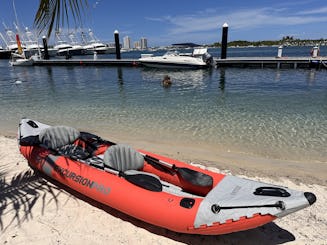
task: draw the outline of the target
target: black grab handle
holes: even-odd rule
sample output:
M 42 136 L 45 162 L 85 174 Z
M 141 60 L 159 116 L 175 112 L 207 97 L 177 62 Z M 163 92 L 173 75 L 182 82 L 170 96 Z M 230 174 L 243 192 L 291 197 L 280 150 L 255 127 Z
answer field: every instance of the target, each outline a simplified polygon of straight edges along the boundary
M 255 195 L 270 196 L 287 197 L 289 197 L 291 194 L 284 189 L 277 187 L 258 187 L 253 194 Z

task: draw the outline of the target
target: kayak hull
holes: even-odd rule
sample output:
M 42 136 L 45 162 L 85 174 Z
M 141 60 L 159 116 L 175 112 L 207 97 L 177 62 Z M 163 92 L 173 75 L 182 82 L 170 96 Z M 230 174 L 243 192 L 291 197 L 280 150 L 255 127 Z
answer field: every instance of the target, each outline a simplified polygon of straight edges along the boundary
M 19 131 L 19 143 L 20 151 L 32 168 L 44 173 L 53 179 L 90 198 L 145 222 L 177 232 L 194 234 L 213 235 L 223 234 L 250 229 L 266 224 L 277 218 L 310 205 L 302 192 L 286 189 L 292 197 L 256 196 L 252 193 L 259 186 L 274 186 L 263 183 L 243 179 L 233 176 L 228 176 L 196 167 L 180 161 L 141 150 L 139 152 L 181 168 L 187 168 L 211 176 L 213 181 L 210 187 L 198 187 L 191 185 L 177 173 L 170 171 L 165 171 L 145 161 L 143 168 L 139 171 L 157 176 L 163 184 L 163 190 L 159 192 L 147 190 L 128 181 L 123 177 L 87 164 L 83 161 L 72 159 L 66 156 L 56 154 L 40 144 L 23 144 L 23 139 L 32 136 L 37 136 L 40 130 L 50 126 L 34 121 L 40 128 L 34 130 L 26 124 L 31 119 L 23 119 L 20 124 Z M 274 204 L 281 201 L 291 209 L 274 207 L 256 208 L 242 208 L 226 210 L 221 210 L 216 214 L 213 209 L 214 205 L 228 206 L 257 205 Z M 95 152 L 99 156 L 112 146 L 110 142 L 99 144 Z M 246 196 L 243 192 L 250 192 Z

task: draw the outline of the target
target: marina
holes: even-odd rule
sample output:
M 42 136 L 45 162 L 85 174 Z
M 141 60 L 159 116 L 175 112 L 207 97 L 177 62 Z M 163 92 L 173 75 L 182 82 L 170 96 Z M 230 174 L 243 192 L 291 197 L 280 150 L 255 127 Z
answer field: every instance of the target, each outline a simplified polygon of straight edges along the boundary
M 233 152 L 244 152 L 256 156 L 290 160 L 302 159 L 323 162 L 327 159 L 324 148 L 327 133 L 326 104 L 326 70 L 302 69 L 259 69 L 220 67 L 216 69 L 200 69 L 192 70 L 148 68 L 134 65 L 141 52 L 129 53 L 130 58 L 118 60 L 112 58 L 95 60 L 91 59 L 80 63 L 80 59 L 38 61 L 32 67 L 10 67 L 7 60 L 0 61 L 1 81 L 0 99 L 1 105 L 0 114 L 7 116 L 1 118 L 0 123 L 3 135 L 14 134 L 16 130 L 10 129 L 20 117 L 28 116 L 42 119 L 55 123 L 73 124 L 80 128 L 85 128 L 92 119 L 92 130 L 105 135 L 116 132 L 125 133 L 127 138 L 141 139 L 145 137 L 159 142 L 178 142 L 182 145 L 198 145 L 202 148 L 211 147 Z M 164 88 L 161 83 L 166 74 L 170 77 L 172 85 L 168 88 Z M 255 54 L 258 49 L 242 50 Z M 110 120 L 110 131 L 107 125 Z M 119 66 L 116 62 L 122 62 Z
M 2 161 L 0 173 L 3 190 L 0 195 L 2 206 L 0 220 L 1 240 L 8 244 L 81 243 L 154 244 L 283 244 L 322 244 L 326 241 L 327 129 L 327 40 L 321 30 L 326 23 L 324 6 L 318 1 L 294 3 L 275 2 L 267 4 L 261 1 L 219 3 L 212 1 L 187 4 L 171 1 L 144 5 L 133 2 L 81 1 L 44 1 L 36 2 L 12 0 L 2 4 L 3 27 L 0 31 L 0 155 Z M 229 23 L 232 30 L 228 35 Z
M 216 67 L 229 67 L 252 68 L 266 68 L 289 69 L 293 69 L 302 68 L 309 69 L 307 68 L 327 69 L 327 57 L 314 57 L 316 58 L 308 57 L 280 57 L 282 58 L 276 57 L 231 57 L 233 58 L 221 59 L 215 59 Z
M 16 39 L 14 32 L 6 26 L 6 38 L 1 33 L 1 37 L 8 48 L 0 50 L 1 59 L 8 59 L 8 51 L 14 54 L 17 49 L 23 51 L 27 58 L 35 56 L 34 62 L 30 65 L 41 66 L 145 66 L 159 68 L 199 68 L 218 67 L 261 68 L 293 69 L 302 68 L 306 69 L 310 68 L 321 69 L 327 68 L 327 58 L 324 54 L 320 55 L 320 48 L 316 44 L 310 51 L 306 55 L 296 54 L 289 56 L 284 54 L 288 47 L 269 47 L 275 50 L 276 54 L 272 56 L 267 56 L 263 54 L 250 56 L 230 55 L 230 51 L 236 48 L 231 47 L 227 48 L 227 39 L 228 25 L 225 23 L 223 27 L 223 34 L 221 48 L 199 47 L 194 48 L 193 53 L 188 53 L 190 48 L 172 47 L 166 47 L 160 50 L 150 50 L 146 48 L 142 48 L 137 51 L 141 52 L 138 57 L 133 56 L 133 51 L 131 52 L 121 48 L 118 30 L 114 32 L 115 43 L 110 43 L 106 44 L 97 39 L 91 29 L 87 31 L 81 31 L 82 43 L 78 42 L 74 33 L 68 33 L 68 39 L 60 30 L 56 31 L 56 45 L 49 49 L 45 35 L 42 39 L 43 45 L 39 46 L 37 40 L 28 28 L 25 29 L 22 42 L 16 43 L 15 39 L 19 41 L 19 34 L 16 34 Z M 122 59 L 121 55 L 122 51 L 127 54 Z M 256 47 L 260 49 L 270 48 L 268 47 Z M 108 54 L 116 56 L 108 58 Z M 326 46 L 321 46 L 323 52 Z M 19 30 L 18 25 L 15 29 Z

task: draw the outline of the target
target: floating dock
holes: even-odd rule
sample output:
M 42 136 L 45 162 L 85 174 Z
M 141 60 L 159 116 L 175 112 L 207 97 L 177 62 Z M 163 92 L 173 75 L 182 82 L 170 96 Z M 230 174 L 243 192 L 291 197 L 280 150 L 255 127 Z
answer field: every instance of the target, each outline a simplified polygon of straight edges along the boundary
M 75 59 L 71 58 L 73 59 L 53 59 L 45 60 L 43 59 L 34 61 L 34 65 L 39 66 L 139 66 L 142 64 L 136 59 Z
M 327 69 L 327 57 L 319 57 L 315 58 L 309 57 L 280 57 L 282 58 L 274 57 L 233 57 L 229 58 L 223 59 L 214 58 L 214 62 L 216 67 L 228 67 L 251 68 L 266 68 L 289 69 L 294 69 L 301 68 L 306 69 L 310 68 L 323 69 Z M 131 67 L 136 66 L 141 66 L 143 65 L 136 59 L 77 59 L 71 58 L 73 59 L 64 59 L 36 60 L 33 65 L 40 66 L 127 66 Z
M 217 67 L 226 67 L 257 68 L 273 68 L 282 69 L 289 68 L 293 69 L 302 68 L 316 68 L 318 69 L 327 68 L 327 57 L 314 57 L 316 58 L 310 57 L 230 57 L 232 58 L 220 59 L 215 59 L 215 63 Z

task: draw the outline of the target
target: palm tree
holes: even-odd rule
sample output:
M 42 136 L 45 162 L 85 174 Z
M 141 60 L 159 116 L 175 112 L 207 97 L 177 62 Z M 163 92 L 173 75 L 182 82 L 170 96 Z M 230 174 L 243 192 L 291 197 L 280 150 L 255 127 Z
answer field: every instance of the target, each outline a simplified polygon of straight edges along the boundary
M 59 29 L 60 25 L 64 25 L 66 20 L 69 25 L 69 16 L 73 17 L 76 25 L 80 25 L 82 22 L 82 17 L 85 13 L 85 11 L 88 6 L 88 0 L 40 0 L 40 3 L 37 12 L 35 16 L 34 23 L 35 27 L 39 30 L 39 34 L 40 33 L 47 29 L 47 35 L 49 38 L 52 32 L 55 23 L 56 29 Z

